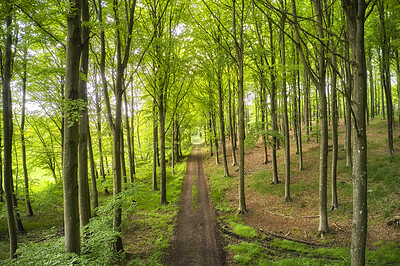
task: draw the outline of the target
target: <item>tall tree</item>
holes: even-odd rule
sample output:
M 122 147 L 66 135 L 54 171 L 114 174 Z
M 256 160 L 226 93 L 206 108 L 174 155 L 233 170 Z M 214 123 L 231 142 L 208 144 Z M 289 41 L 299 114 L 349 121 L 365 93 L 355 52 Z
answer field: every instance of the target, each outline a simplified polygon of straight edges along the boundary
M 244 111 L 244 72 L 243 74 L 244 66 L 244 41 L 243 37 L 244 33 L 244 18 L 245 10 L 244 0 L 241 0 L 240 4 L 239 17 L 239 24 L 238 26 L 236 15 L 236 0 L 232 0 L 232 27 L 234 47 L 236 55 L 236 62 L 238 70 L 238 122 L 239 130 L 238 128 L 239 140 L 239 186 L 238 190 L 239 198 L 239 213 L 246 213 L 247 211 L 246 207 L 245 194 L 244 164 L 245 160 L 244 147 L 245 134 Z
M 2 93 L 3 111 L 3 117 L 4 159 L 4 188 L 6 203 L 8 228 L 10 245 L 10 259 L 14 258 L 16 255 L 15 253 L 17 249 L 17 237 L 15 220 L 12 199 L 13 195 L 12 178 L 12 136 L 13 132 L 12 113 L 11 87 L 10 87 L 12 75 L 12 21 L 13 4 L 8 0 L 5 4 L 5 10 L 7 10 L 6 23 L 6 29 L 5 58 L 2 71 L 2 79 L 3 89 Z
M 79 128 L 78 121 L 80 105 L 79 98 L 80 62 L 82 46 L 81 41 L 81 0 L 70 0 L 70 2 L 67 18 L 67 45 L 66 54 L 65 77 L 65 108 L 64 131 L 64 145 L 63 168 L 64 215 L 65 241 L 65 251 L 80 254 L 80 229 L 78 195 L 78 182 L 77 178 L 78 164 L 78 156 Z
M 131 3 L 125 3 L 126 27 L 126 35 L 124 41 L 121 33 L 122 25 L 120 19 L 120 5 L 118 0 L 113 0 L 113 10 L 115 23 L 116 61 L 116 69 L 114 95 L 115 95 L 115 113 L 113 118 L 108 90 L 108 89 L 104 71 L 105 63 L 105 41 L 104 30 L 102 30 L 101 39 L 101 46 L 102 53 L 101 57 L 102 61 L 101 65 L 103 81 L 103 91 L 106 105 L 107 115 L 107 120 L 113 136 L 113 195 L 116 201 L 122 189 L 121 156 L 121 145 L 122 101 L 123 91 L 124 73 L 127 66 L 130 54 L 130 50 L 132 41 L 132 35 L 134 20 L 134 15 L 136 4 L 136 0 Z M 121 232 L 122 214 L 122 208 L 118 202 L 114 209 L 113 227 L 117 232 Z M 118 236 L 114 246 L 115 251 L 119 252 L 123 250 L 122 237 Z M 101 7 L 99 4 L 100 14 L 101 12 Z
M 367 78 L 365 54 L 364 33 L 365 16 L 367 5 L 365 0 L 342 0 L 342 5 L 347 17 L 347 24 L 352 55 L 353 75 L 354 88 L 352 106 L 354 116 L 352 129 L 353 133 L 353 150 L 355 151 L 352 158 L 353 164 L 352 174 L 353 182 L 353 219 L 351 247 L 351 265 L 365 265 L 365 256 L 367 225 L 367 140 L 366 131 L 365 104 L 367 97 Z
M 377 5 L 379 13 L 380 27 L 380 48 L 382 56 L 381 65 L 381 80 L 385 94 L 386 106 L 386 111 L 388 142 L 388 147 L 390 156 L 393 157 L 393 149 L 394 151 L 393 142 L 393 109 L 391 83 L 391 72 L 390 68 L 391 52 L 390 37 L 387 31 L 387 12 L 386 8 L 387 2 L 382 0 L 377 1 Z
M 229 176 L 229 171 L 228 167 L 226 151 L 225 130 L 225 125 L 224 121 L 225 117 L 224 118 L 223 93 L 222 77 L 223 71 L 223 61 L 222 63 L 223 58 L 222 57 L 219 53 L 218 58 L 217 76 L 218 96 L 219 96 L 218 100 L 220 129 L 220 133 L 222 150 L 224 169 L 224 175 L 225 177 Z
M 271 104 L 270 108 L 272 124 L 272 129 L 274 133 L 272 139 L 272 152 L 273 174 L 273 178 L 272 182 L 275 184 L 279 183 L 278 175 L 277 158 L 277 138 L 276 136 L 278 132 L 277 117 L 277 104 L 276 93 L 277 89 L 276 78 L 275 67 L 276 69 L 275 62 L 275 46 L 274 42 L 273 33 L 272 19 L 270 18 L 268 19 L 270 34 L 270 38 L 271 60 L 270 75 L 271 83 L 271 87 L 270 94 Z
M 285 202 L 291 202 L 290 189 L 290 146 L 289 127 L 288 114 L 287 97 L 286 66 L 286 56 L 285 33 L 284 31 L 286 18 L 286 4 L 284 1 L 280 1 L 282 12 L 280 23 L 281 32 L 280 33 L 281 53 L 282 75 L 282 90 L 283 112 L 283 123 L 285 139 L 285 165 L 286 169 L 285 182 Z
M 25 192 L 26 205 L 28 214 L 28 216 L 32 216 L 34 215 L 33 210 L 31 204 L 29 193 L 29 185 L 28 172 L 26 158 L 26 149 L 25 132 L 25 128 L 26 98 L 26 94 L 27 72 L 27 54 L 28 52 L 27 47 L 24 47 L 24 52 L 22 80 L 22 109 L 20 129 L 21 137 L 21 153 L 23 169 L 24 178 Z
M 319 106 L 320 134 L 321 141 L 320 146 L 320 159 L 319 168 L 320 172 L 319 177 L 319 226 L 318 231 L 323 235 L 328 232 L 329 228 L 328 226 L 327 209 L 327 176 L 328 142 L 327 104 L 325 87 L 326 83 L 325 51 L 326 47 L 324 40 L 323 15 L 324 9 L 321 0 L 313 0 L 313 4 L 316 14 L 316 27 L 318 39 L 316 55 L 318 60 L 317 69 L 317 75 L 312 69 L 310 63 L 307 59 L 300 38 L 298 21 L 297 16 L 297 12 L 295 0 L 292 0 L 293 23 L 295 34 L 295 40 L 298 47 L 303 64 L 309 76 L 313 82 L 318 92 L 320 102 Z
M 90 200 L 89 193 L 88 170 L 88 132 L 89 126 L 88 109 L 87 84 L 89 64 L 89 38 L 90 30 L 88 25 L 89 19 L 89 10 L 88 1 L 81 1 L 81 7 L 82 25 L 81 40 L 82 44 L 80 72 L 79 97 L 82 101 L 83 107 L 80 111 L 79 128 L 78 165 L 79 163 L 79 199 L 80 225 L 83 227 L 89 223 L 90 216 Z

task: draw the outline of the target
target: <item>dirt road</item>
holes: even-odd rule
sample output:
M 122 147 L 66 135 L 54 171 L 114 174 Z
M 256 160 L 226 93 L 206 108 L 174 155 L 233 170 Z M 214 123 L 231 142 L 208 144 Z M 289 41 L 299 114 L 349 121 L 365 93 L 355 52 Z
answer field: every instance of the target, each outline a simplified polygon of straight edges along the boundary
M 208 184 L 204 174 L 201 148 L 198 144 L 192 151 L 188 158 L 187 171 L 183 181 L 183 188 L 180 203 L 180 210 L 178 216 L 176 232 L 175 236 L 173 240 L 171 253 L 167 264 L 174 265 L 224 265 L 223 251 L 218 230 L 215 213 L 210 198 Z

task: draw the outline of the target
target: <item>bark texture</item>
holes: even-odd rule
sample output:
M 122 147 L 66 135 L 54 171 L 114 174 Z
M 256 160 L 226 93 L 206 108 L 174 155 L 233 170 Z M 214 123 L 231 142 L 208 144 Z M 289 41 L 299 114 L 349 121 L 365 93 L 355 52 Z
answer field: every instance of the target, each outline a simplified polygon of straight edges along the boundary
M 65 70 L 65 102 L 64 139 L 63 174 L 64 210 L 65 246 L 65 251 L 80 254 L 80 226 L 78 196 L 78 154 L 79 132 L 78 120 L 79 108 L 79 75 L 81 52 L 81 26 L 80 15 L 81 1 L 77 0 L 70 0 L 70 8 L 67 21 L 68 25 L 67 38 L 66 63 Z

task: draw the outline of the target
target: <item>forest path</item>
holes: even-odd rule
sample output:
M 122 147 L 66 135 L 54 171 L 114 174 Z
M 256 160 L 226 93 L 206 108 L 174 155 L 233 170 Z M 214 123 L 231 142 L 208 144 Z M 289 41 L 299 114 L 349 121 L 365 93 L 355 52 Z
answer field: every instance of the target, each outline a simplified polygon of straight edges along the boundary
M 200 145 L 196 145 L 189 156 L 187 166 L 187 171 L 183 181 L 183 185 L 180 203 L 180 207 L 175 234 L 172 243 L 170 256 L 168 264 L 175 265 L 224 265 L 223 250 L 218 229 L 214 208 L 211 202 L 207 180 L 204 174 L 202 153 Z

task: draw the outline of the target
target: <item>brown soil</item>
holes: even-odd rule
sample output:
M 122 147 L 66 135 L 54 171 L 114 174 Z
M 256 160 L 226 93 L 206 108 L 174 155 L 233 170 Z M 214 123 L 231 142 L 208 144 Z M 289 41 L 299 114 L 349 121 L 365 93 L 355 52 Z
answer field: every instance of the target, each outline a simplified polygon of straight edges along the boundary
M 264 164 L 262 141 L 257 142 L 256 146 L 246 150 L 245 161 L 246 202 L 248 213 L 241 216 L 245 224 L 249 225 L 259 230 L 260 235 L 276 238 L 282 238 L 320 246 L 350 246 L 351 236 L 351 207 L 348 207 L 349 211 L 342 215 L 337 215 L 332 211 L 328 214 L 330 233 L 323 238 L 318 233 L 318 184 L 319 168 L 319 145 L 314 138 L 310 141 L 303 141 L 303 156 L 304 170 L 299 171 L 298 157 L 295 144 L 291 137 L 291 184 L 303 182 L 306 187 L 305 192 L 298 192 L 292 195 L 292 202 L 284 202 L 284 183 L 275 185 L 281 187 L 281 195 L 260 195 L 249 186 L 251 175 L 261 170 L 272 170 L 272 163 Z M 386 241 L 400 241 L 400 228 L 387 225 L 387 221 L 383 219 L 372 209 L 368 216 L 368 225 L 367 244 L 371 249 L 373 243 L 379 240 Z M 232 147 L 227 139 L 227 151 L 230 174 L 234 177 L 230 188 L 225 193 L 232 206 L 237 206 L 238 200 L 237 186 L 238 166 L 231 166 L 232 160 Z M 369 141 L 375 141 L 382 144 L 375 152 L 385 154 L 385 143 L 382 134 L 377 134 L 376 128 L 368 132 Z M 283 147 L 278 152 L 278 168 L 280 181 L 284 181 L 285 173 Z M 351 205 L 352 200 L 351 196 L 342 195 L 339 190 L 339 208 Z M 222 168 L 222 165 L 215 165 L 215 157 L 208 157 L 205 161 L 205 169 L 211 169 Z M 351 184 L 351 174 L 338 172 L 338 182 Z M 342 122 L 339 129 L 339 148 L 344 146 L 344 122 Z M 231 252 L 227 249 L 226 260 L 228 264 L 234 264 Z M 345 160 L 345 153 L 344 149 L 339 152 L 339 160 Z M 330 188 L 330 164 L 328 174 L 328 188 Z M 269 148 L 269 160 L 272 161 L 272 153 Z M 222 217 L 225 213 L 217 212 L 218 216 Z M 229 228 L 229 224 L 224 224 L 224 228 Z M 328 209 L 330 206 L 330 198 L 328 198 Z M 329 164 L 332 160 L 329 156 Z M 219 222 L 224 223 L 223 219 Z
M 180 202 L 180 209 L 177 220 L 176 231 L 172 240 L 172 249 L 166 264 L 173 265 L 224 265 L 224 259 L 223 246 L 221 243 L 220 234 L 218 229 L 216 215 L 210 199 L 207 181 L 204 174 L 203 165 L 203 155 L 199 146 L 191 152 L 188 159 L 187 172 L 183 181 L 183 187 Z

